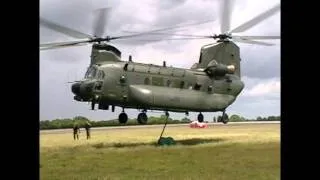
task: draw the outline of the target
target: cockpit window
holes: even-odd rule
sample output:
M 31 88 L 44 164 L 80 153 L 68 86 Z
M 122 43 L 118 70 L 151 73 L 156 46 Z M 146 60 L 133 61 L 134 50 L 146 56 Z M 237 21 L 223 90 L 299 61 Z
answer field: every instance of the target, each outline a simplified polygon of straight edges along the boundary
M 96 76 L 97 70 L 95 67 L 89 67 L 85 75 L 85 78 L 94 78 Z
M 85 75 L 85 78 L 88 79 L 95 78 L 99 79 L 103 79 L 105 75 L 105 73 L 101 70 L 97 69 L 97 67 L 89 67 Z
M 98 79 L 103 79 L 104 77 L 104 72 L 101 70 L 99 70 L 97 76 Z

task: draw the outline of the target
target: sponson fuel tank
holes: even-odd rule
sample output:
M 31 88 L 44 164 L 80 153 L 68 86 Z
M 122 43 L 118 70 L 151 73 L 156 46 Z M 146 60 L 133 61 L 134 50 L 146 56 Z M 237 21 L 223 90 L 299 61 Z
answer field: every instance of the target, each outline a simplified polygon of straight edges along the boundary
M 190 89 L 185 89 L 162 87 L 157 86 L 139 85 L 129 85 L 129 98 L 139 103 L 160 108 L 165 107 L 171 109 L 187 109 L 196 111 L 201 110 L 202 112 L 207 111 L 218 110 L 226 108 L 227 106 L 235 100 L 235 96 L 227 94 L 218 94 L 210 93 L 203 91 L 198 91 Z

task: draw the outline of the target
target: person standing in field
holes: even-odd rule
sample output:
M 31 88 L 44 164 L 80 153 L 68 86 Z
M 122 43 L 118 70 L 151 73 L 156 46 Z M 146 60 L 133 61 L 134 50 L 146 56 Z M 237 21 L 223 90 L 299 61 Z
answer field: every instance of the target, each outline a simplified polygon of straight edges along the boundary
M 86 135 L 87 135 L 87 139 L 88 139 L 92 138 L 90 136 L 90 131 L 91 125 L 88 120 L 85 125 Z
M 79 137 L 80 129 L 77 123 L 75 123 L 73 127 L 73 136 L 75 141 L 76 139 L 79 140 Z

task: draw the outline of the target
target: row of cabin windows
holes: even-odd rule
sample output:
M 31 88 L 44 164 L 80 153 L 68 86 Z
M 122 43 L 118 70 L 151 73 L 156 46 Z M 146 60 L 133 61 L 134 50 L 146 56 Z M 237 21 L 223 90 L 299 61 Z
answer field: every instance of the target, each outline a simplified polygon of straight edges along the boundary
M 169 87 L 183 88 L 185 87 L 185 83 L 184 81 L 180 81 L 176 80 L 176 81 L 167 80 L 166 82 L 166 86 Z M 161 78 L 153 77 L 152 80 L 152 85 L 159 86 L 164 86 L 163 81 L 163 79 Z M 196 84 L 193 86 L 190 84 L 188 84 L 188 88 L 191 88 L 196 90 L 200 90 L 201 86 L 202 85 Z M 145 86 L 146 85 L 150 85 L 150 80 L 147 76 L 144 81 Z
M 147 70 L 146 67 L 147 66 L 141 65 L 143 66 L 137 65 L 130 65 L 130 67 L 128 63 L 126 63 L 123 68 L 124 70 L 125 71 L 140 72 L 146 73 L 159 74 L 175 76 L 182 76 L 182 78 L 185 74 L 186 73 L 185 70 L 182 70 L 173 68 L 169 69 L 170 68 L 164 68 L 156 66 L 149 66 Z

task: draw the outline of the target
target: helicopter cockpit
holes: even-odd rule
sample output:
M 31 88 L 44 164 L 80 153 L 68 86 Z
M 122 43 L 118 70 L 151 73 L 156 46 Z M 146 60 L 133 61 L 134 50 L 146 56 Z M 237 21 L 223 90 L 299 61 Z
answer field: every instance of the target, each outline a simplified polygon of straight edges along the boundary
M 105 76 L 105 74 L 103 70 L 99 69 L 99 67 L 95 65 L 91 66 L 90 66 L 85 74 L 85 76 L 83 80 L 79 82 L 72 84 L 71 89 L 71 90 L 75 96 L 74 99 L 78 101 L 87 101 L 92 100 L 93 96 L 95 98 L 97 94 L 99 94 L 101 92 L 103 84 L 103 79 Z

